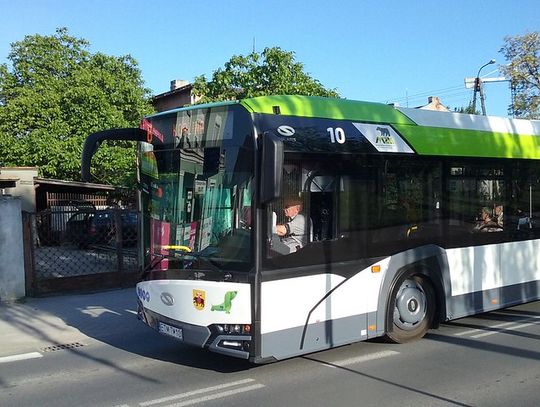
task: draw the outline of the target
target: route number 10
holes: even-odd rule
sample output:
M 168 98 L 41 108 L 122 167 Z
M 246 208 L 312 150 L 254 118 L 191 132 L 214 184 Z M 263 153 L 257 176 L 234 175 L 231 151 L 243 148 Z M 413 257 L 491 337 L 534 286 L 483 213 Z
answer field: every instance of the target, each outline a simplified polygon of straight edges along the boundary
M 346 140 L 346 138 L 345 133 L 343 129 L 339 127 L 333 128 L 334 127 L 330 127 L 326 129 L 328 133 L 329 134 L 331 143 L 335 143 L 344 144 Z

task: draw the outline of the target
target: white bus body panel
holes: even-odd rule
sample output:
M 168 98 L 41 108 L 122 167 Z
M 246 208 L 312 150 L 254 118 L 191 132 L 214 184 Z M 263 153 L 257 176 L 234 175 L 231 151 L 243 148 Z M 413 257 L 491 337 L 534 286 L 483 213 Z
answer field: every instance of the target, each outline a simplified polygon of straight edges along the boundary
M 387 270 L 390 258 L 387 258 L 376 264 L 381 267 L 378 272 L 372 272 L 371 266 L 359 271 L 348 279 L 336 274 L 324 274 L 298 277 L 275 281 L 263 282 L 261 288 L 261 356 L 280 359 L 365 339 L 368 337 L 368 315 L 376 315 L 378 306 L 380 289 Z
M 381 267 L 379 273 L 371 273 L 371 267 L 364 269 L 345 282 L 342 276 L 330 274 L 322 274 L 261 283 L 261 334 L 299 327 L 302 327 L 307 324 L 316 323 L 377 311 L 379 291 L 385 273 L 388 266 L 389 258 L 377 263 Z M 341 284 L 333 293 L 321 302 L 325 295 Z
M 499 265 L 500 249 L 499 245 L 486 245 L 473 247 L 450 249 L 446 251 L 449 265 L 452 291 L 452 296 L 460 295 L 495 288 L 501 286 L 501 275 Z
M 540 280 L 540 240 L 530 240 L 463 248 L 450 249 L 446 251 L 448 260 L 452 290 L 451 295 L 456 296 Z
M 507 285 L 517 284 L 531 281 L 540 280 L 540 240 L 529 240 L 531 241 L 512 242 L 502 245 L 501 256 L 502 284 Z

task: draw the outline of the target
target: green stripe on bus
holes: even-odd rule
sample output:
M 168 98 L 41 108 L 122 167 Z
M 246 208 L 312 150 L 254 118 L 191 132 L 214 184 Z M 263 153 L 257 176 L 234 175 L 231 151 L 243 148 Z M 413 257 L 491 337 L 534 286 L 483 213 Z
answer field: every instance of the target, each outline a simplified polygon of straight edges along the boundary
M 400 133 L 415 150 L 419 155 L 461 156 L 472 157 L 515 158 L 532 159 L 540 159 L 540 136 L 494 132 L 489 132 L 429 127 L 395 125 L 396 130 Z
M 279 107 L 279 114 L 283 115 L 315 118 L 322 118 L 380 123 L 405 124 L 414 125 L 413 121 L 391 106 L 379 103 L 353 101 L 351 100 L 320 97 L 304 96 L 283 95 L 281 96 L 263 96 L 241 100 L 240 103 L 252 112 L 256 113 L 271 114 L 277 114 L 274 110 L 275 105 Z

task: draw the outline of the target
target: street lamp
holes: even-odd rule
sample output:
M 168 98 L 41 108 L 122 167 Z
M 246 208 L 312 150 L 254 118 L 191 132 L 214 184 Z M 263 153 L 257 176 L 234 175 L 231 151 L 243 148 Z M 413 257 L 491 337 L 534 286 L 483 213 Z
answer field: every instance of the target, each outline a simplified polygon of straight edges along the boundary
M 475 78 L 474 92 L 473 99 L 473 112 L 477 111 L 476 110 L 476 95 L 478 91 L 480 94 L 482 113 L 484 115 L 486 115 L 485 103 L 483 90 L 482 81 L 480 77 L 480 73 L 483 68 L 489 65 L 494 64 L 496 63 L 495 59 L 491 59 L 490 61 L 480 67 Z

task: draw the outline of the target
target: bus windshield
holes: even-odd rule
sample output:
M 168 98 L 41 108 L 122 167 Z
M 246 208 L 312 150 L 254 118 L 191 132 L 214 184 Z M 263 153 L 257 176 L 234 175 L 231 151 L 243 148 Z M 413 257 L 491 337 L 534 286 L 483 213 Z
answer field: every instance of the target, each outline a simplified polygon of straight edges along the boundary
M 143 211 L 143 227 L 146 243 L 150 249 L 150 260 L 164 258 L 159 267 L 161 269 L 196 269 L 248 271 L 250 267 L 252 239 L 251 212 L 253 167 L 250 152 L 241 147 L 222 148 L 214 147 L 191 149 L 154 150 L 147 144 L 148 150 L 141 153 L 141 168 Z

